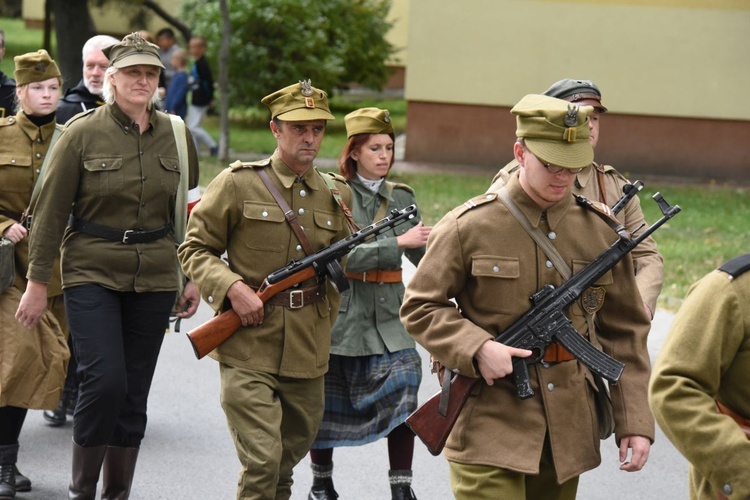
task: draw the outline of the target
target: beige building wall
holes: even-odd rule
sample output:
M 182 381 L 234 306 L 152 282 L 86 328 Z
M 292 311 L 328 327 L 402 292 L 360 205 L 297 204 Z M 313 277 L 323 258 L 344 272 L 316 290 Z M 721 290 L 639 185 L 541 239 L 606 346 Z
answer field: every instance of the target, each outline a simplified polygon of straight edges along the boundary
M 409 102 L 406 159 L 457 162 L 495 165 L 506 163 L 516 127 L 508 110 L 525 94 L 542 92 L 554 81 L 568 77 L 594 80 L 601 88 L 610 113 L 604 117 L 597 158 L 627 171 L 657 171 L 669 174 L 700 173 L 710 165 L 721 170 L 719 177 L 733 175 L 750 164 L 750 105 L 746 103 L 750 77 L 750 2 L 737 0 L 507 0 L 412 0 L 410 7 L 409 40 L 409 69 L 406 80 L 406 96 Z M 716 143 L 724 149 L 722 158 L 716 158 Z

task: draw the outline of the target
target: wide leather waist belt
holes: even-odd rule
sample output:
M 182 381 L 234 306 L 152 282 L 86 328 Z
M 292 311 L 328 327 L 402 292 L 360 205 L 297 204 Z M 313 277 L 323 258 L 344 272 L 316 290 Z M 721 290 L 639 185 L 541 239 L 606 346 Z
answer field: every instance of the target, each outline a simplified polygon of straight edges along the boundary
M 326 294 L 325 284 L 320 284 L 309 288 L 301 289 L 289 289 L 276 294 L 265 302 L 268 305 L 282 306 L 291 309 L 297 309 L 319 302 L 325 298 Z
M 134 229 L 122 230 L 112 228 L 86 221 L 71 215 L 69 221 L 69 225 L 73 230 L 101 238 L 113 241 L 118 241 L 127 244 L 147 243 L 155 241 L 165 237 L 172 229 L 172 224 L 170 223 L 160 228 L 152 230 Z
M 395 283 L 402 282 L 402 269 L 396 270 L 372 270 L 361 273 L 352 273 L 346 272 L 345 274 L 346 278 L 359 281 L 373 283 Z
M 548 346 L 543 357 L 543 361 L 547 363 L 557 363 L 576 359 L 566 348 L 557 342 L 554 342 Z

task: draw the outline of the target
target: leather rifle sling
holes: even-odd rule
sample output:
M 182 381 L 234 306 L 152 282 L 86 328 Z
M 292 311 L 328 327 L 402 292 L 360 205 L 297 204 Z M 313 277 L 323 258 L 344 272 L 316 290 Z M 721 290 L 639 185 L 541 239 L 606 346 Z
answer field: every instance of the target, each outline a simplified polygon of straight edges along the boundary
M 270 178 L 264 167 L 259 169 L 253 169 L 258 175 L 283 212 L 285 217 L 300 243 L 307 256 L 314 252 L 309 242 L 294 213 Z

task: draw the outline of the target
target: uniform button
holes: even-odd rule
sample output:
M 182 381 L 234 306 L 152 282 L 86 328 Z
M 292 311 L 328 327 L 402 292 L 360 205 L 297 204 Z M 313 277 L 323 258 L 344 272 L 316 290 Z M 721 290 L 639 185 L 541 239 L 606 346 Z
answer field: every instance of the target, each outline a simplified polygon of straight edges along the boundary
M 725 495 L 731 495 L 733 491 L 733 490 L 730 484 L 725 484 L 722 489 Z
M 380 297 L 378 300 L 381 304 L 385 303 L 385 299 L 384 297 Z
M 302 250 L 302 246 L 301 245 L 297 245 L 296 247 L 296 251 L 298 251 L 298 252 Z
M 548 260 L 545 264 L 547 268 L 551 268 L 553 267 L 553 263 L 552 262 Z
M 385 283 L 381 282 L 379 282 L 378 285 L 379 286 L 381 287 L 385 285 Z
M 129 127 L 127 126 L 125 126 L 124 129 L 125 132 L 128 132 L 129 131 Z
M 106 164 L 104 161 L 101 165 L 101 168 L 106 168 Z
M 40 143 L 44 142 L 43 141 L 41 137 L 39 137 L 38 139 L 37 137 L 37 142 Z
M 15 164 L 16 163 L 16 159 L 12 159 L 11 162 L 13 164 Z
M 552 240 L 554 240 L 556 237 L 556 233 L 554 231 L 550 231 L 548 234 L 548 238 Z
M 214 300 L 213 296 L 208 296 L 207 299 L 208 302 L 212 304 L 214 301 Z
M 39 159 L 42 157 L 41 153 L 36 153 L 36 158 Z
M 305 212 L 304 208 L 300 208 L 298 211 L 299 216 L 300 215 L 304 215 L 305 213 Z
M 144 176 L 140 179 L 145 182 L 147 178 Z
M 332 226 L 332 221 L 330 220 L 329 219 L 326 223 L 329 227 Z
M 499 268 L 496 264 L 494 267 L 493 265 L 492 271 L 496 273 L 499 272 Z
M 301 189 L 299 193 L 300 197 L 304 198 L 305 196 L 306 198 L 306 194 L 307 194 L 305 190 L 303 189 Z
M 36 169 L 36 173 L 39 174 L 40 173 L 40 169 Z
M 263 216 L 261 217 L 265 217 L 264 218 L 268 216 L 268 212 L 264 210 L 261 215 Z
M 549 383 L 547 386 L 547 390 L 550 392 L 552 392 L 555 388 L 555 387 L 553 383 Z
M 486 197 L 486 199 L 492 199 L 493 197 L 493 195 L 489 194 L 487 194 Z

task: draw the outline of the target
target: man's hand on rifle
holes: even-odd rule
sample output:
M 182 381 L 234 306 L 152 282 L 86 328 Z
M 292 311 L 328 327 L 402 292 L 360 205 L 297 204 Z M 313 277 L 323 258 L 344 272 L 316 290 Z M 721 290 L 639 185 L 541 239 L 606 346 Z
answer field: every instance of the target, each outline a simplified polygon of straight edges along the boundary
M 254 290 L 241 281 L 237 281 L 232 284 L 227 292 L 227 295 L 231 302 L 232 308 L 241 320 L 243 326 L 257 326 L 262 324 L 264 316 L 264 305 Z
M 493 385 L 495 379 L 503 378 L 513 372 L 512 357 L 525 358 L 532 355 L 532 351 L 524 349 L 520 349 L 508 346 L 492 340 L 488 340 L 480 347 L 475 356 L 478 370 L 489 386 Z

